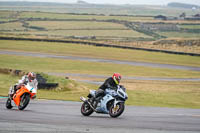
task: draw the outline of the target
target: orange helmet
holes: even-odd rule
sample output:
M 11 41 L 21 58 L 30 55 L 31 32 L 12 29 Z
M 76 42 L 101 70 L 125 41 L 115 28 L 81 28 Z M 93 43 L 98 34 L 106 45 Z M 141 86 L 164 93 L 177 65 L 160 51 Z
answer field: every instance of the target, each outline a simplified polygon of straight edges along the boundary
M 119 73 L 114 73 L 112 77 L 116 84 L 118 85 L 119 84 L 122 77 L 121 76 Z
M 28 78 L 30 82 L 36 78 L 36 74 L 33 72 L 29 72 L 28 74 Z

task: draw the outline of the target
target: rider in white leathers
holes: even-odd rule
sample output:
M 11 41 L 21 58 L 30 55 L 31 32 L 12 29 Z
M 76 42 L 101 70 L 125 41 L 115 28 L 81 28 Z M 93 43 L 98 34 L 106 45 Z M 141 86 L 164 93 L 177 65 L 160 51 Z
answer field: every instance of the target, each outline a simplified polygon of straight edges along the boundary
M 25 85 L 29 83 L 30 85 L 31 86 L 32 86 L 37 89 L 38 83 L 37 79 L 36 78 L 36 74 L 33 72 L 29 72 L 28 74 L 23 76 L 21 80 L 19 80 L 17 84 L 11 87 L 9 93 L 9 95 L 12 99 L 12 97 L 16 92 L 17 90 L 21 88 L 22 85 Z

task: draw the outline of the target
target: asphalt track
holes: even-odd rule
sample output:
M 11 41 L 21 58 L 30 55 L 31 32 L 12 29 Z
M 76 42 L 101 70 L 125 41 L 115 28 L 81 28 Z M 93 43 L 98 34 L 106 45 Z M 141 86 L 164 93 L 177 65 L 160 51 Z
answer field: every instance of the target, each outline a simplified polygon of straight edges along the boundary
M 48 100 L 32 100 L 28 106 L 24 111 L 19 111 L 15 106 L 13 109 L 9 110 L 5 108 L 6 98 L 0 98 L 0 133 L 15 132 L 21 133 L 24 132 L 42 132 L 46 133 L 53 132 L 85 133 L 200 133 L 200 109 L 193 109 L 171 108 L 150 107 L 146 107 L 126 106 L 124 113 L 118 118 L 111 118 L 105 114 L 97 114 L 95 113 L 88 117 L 81 116 L 80 109 L 81 103 L 79 102 L 62 101 Z

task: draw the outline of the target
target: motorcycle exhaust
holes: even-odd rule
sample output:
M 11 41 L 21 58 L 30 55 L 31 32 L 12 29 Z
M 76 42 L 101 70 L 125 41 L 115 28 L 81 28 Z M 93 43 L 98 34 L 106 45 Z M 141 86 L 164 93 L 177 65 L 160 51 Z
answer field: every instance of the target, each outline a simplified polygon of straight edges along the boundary
M 99 112 L 89 103 L 91 102 L 87 102 L 92 109 L 96 112 Z M 87 100 L 86 98 L 82 97 L 80 97 L 80 100 L 84 102 L 88 101 Z

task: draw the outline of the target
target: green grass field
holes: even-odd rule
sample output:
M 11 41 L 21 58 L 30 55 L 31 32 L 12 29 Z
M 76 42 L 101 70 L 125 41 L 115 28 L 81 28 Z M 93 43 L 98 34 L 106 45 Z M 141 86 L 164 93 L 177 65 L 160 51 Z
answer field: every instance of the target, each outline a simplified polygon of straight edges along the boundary
M 30 26 L 35 26 L 42 27 L 49 30 L 62 29 L 75 29 L 73 30 L 82 29 L 89 29 L 87 30 L 92 29 L 90 30 L 95 29 L 122 29 L 123 30 L 127 29 L 125 30 L 129 29 L 123 25 L 119 24 L 115 24 L 107 22 L 99 22 L 83 21 L 30 21 L 32 22 L 28 22 Z
M 105 15 L 107 16 L 99 15 L 80 15 L 59 13 L 41 12 L 29 12 L 1 11 L 1 18 L 3 22 L 10 20 L 18 19 L 18 22 L 12 22 L 0 24 L 0 34 L 4 33 L 8 33 L 18 35 L 25 35 L 31 37 L 31 36 L 46 37 L 52 37 L 50 38 L 56 37 L 63 38 L 75 36 L 82 37 L 88 37 L 95 36 L 102 41 L 107 40 L 121 40 L 126 41 L 126 37 L 134 39 L 137 38 L 153 38 L 153 37 L 144 33 L 136 31 L 124 26 L 124 25 L 111 22 L 97 22 L 97 20 L 105 21 L 108 20 L 120 21 L 121 20 L 125 21 L 142 23 L 146 22 L 159 23 L 165 23 L 169 23 L 173 24 L 177 23 L 181 24 L 182 23 L 188 23 L 191 25 L 177 25 L 180 27 L 184 28 L 189 28 L 195 29 L 199 26 L 195 24 L 199 22 L 193 21 L 178 20 L 170 21 L 156 20 L 151 16 L 113 16 Z M 175 37 L 182 38 L 193 38 L 198 39 L 199 35 L 196 33 L 182 33 L 178 32 L 156 32 L 159 34 L 171 38 Z M 26 21 L 27 18 L 34 18 L 39 20 L 30 21 Z M 22 21 L 28 23 L 26 27 L 22 25 Z M 46 31 L 39 29 L 43 27 Z M 45 21 L 41 21 L 40 19 L 46 19 Z M 194 25 L 191 23 L 195 23 Z M 150 10 L 152 9 L 147 9 Z
M 22 19 L 26 18 L 30 18 L 53 19 L 65 19 L 82 20 L 119 20 L 133 22 L 147 22 L 160 23 L 158 22 L 167 23 L 180 23 L 178 24 L 187 23 L 198 23 L 198 21 L 190 21 L 184 20 L 178 21 L 174 20 L 170 21 L 170 20 L 165 21 L 161 20 L 155 20 L 154 17 L 146 15 L 147 16 L 111 16 L 107 15 L 103 16 L 95 15 L 76 15 L 60 13 L 42 12 L 21 12 L 19 16 L 18 15 L 19 20 L 21 17 Z
M 93 46 L 83 45 L 78 44 L 60 43 L 41 42 L 23 41 L 16 41 L 0 40 L 0 49 L 5 50 L 24 51 L 49 53 L 61 55 L 68 55 L 86 57 L 93 57 L 107 59 L 111 59 L 129 61 L 137 61 L 150 62 L 166 64 L 186 65 L 191 66 L 195 66 L 199 67 L 200 65 L 200 57 L 191 56 L 183 55 L 165 54 L 167 53 L 150 52 L 144 51 L 132 50 L 113 48 L 97 47 Z M 118 54 L 113 54 L 113 53 L 117 53 Z
M 8 68 L 19 69 L 27 71 L 44 72 L 56 72 L 77 73 L 94 74 L 108 75 L 106 76 L 112 75 L 113 71 L 118 71 L 124 76 L 149 76 L 178 77 L 199 77 L 199 73 L 188 71 L 181 71 L 165 69 L 157 69 L 141 67 L 133 67 L 124 65 L 120 65 L 114 66 L 110 63 L 91 63 L 83 61 L 77 61 L 57 59 L 45 58 L 38 58 L 19 56 L 4 55 L 0 55 L 0 64 L 1 68 Z M 133 81 L 130 85 L 129 81 L 123 81 L 128 91 L 129 98 L 127 102 L 128 105 L 151 106 L 173 107 L 196 108 L 200 108 L 199 98 L 200 96 L 200 86 L 199 82 L 171 82 L 147 81 L 143 82 Z M 87 96 L 89 89 L 97 89 L 99 86 L 78 83 L 80 87 L 77 87 L 77 83 L 73 82 L 69 84 L 65 84 L 61 78 L 53 78 L 50 76 L 48 81 L 55 81 L 55 79 L 62 84 L 59 88 L 50 91 L 46 90 L 39 90 L 36 98 L 47 99 L 66 100 L 79 101 L 79 96 Z M 0 74 L 0 85 L 1 83 L 0 92 L 0 96 L 6 96 L 10 85 L 14 84 L 21 77 L 15 77 L 8 75 Z M 75 45 L 74 50 L 77 49 L 85 51 L 87 53 L 84 47 L 90 51 L 93 47 L 89 46 Z M 54 52 L 59 51 L 59 47 L 64 50 L 62 45 L 57 44 L 54 48 Z M 47 43 L 48 46 L 55 45 L 52 43 Z M 23 40 L 18 42 L 24 44 Z M 12 48 L 9 42 L 8 47 Z M 24 45 L 25 50 L 28 46 Z M 41 49 L 46 47 L 39 46 Z M 67 89 L 59 89 L 64 87 Z M 30 46 L 27 42 L 26 44 Z
M 156 32 L 161 35 L 166 36 L 169 38 L 177 38 L 181 39 L 185 38 L 198 39 L 199 39 L 200 35 L 200 34 L 196 33 L 192 33 L 182 32 L 183 33 L 179 32 Z
M 12 23 L 6 23 L 0 24 L 0 30 L 7 30 L 11 32 L 18 30 L 24 31 L 25 29 L 26 28 L 22 26 L 22 23 L 18 22 L 14 22 Z
M 95 15 L 76 15 L 60 13 L 42 12 L 21 12 L 19 16 L 18 15 L 19 20 L 21 17 L 22 19 L 26 18 L 30 18 L 53 19 L 64 19 L 81 20 L 116 20 L 134 22 L 147 22 L 160 23 L 158 22 L 165 23 L 177 23 L 181 24 L 188 23 L 198 23 L 198 21 L 194 21 L 180 20 L 171 20 L 173 21 L 167 20 L 155 20 L 154 17 L 146 15 L 147 16 L 111 16 L 107 15 L 103 16 Z
M 100 22 L 80 21 L 34 21 L 32 22 L 28 21 L 29 27 L 35 27 L 44 28 L 45 30 L 46 31 L 35 28 L 31 28 L 23 27 L 22 23 L 18 22 L 6 23 L 0 24 L 0 31 L 2 31 L 2 33 L 10 33 L 18 35 L 21 34 L 40 35 L 40 36 L 44 35 L 49 36 L 60 36 L 64 37 L 75 36 L 83 36 L 81 37 L 88 36 L 93 36 L 106 38 L 111 37 L 120 37 L 118 38 L 129 37 L 136 38 L 138 37 L 151 38 L 151 37 L 139 32 L 132 30 L 129 29 L 123 25 L 106 22 Z
M 1 68 L 9 68 L 23 70 L 29 71 L 46 72 L 72 73 L 91 74 L 107 75 L 107 76 L 111 75 L 115 72 L 118 72 L 125 76 L 129 76 L 156 77 L 162 77 L 181 78 L 196 78 L 200 77 L 200 72 L 191 71 L 179 70 L 168 69 L 154 68 L 148 67 L 134 66 L 117 64 L 117 65 L 110 63 L 102 63 L 92 62 L 73 60 L 54 59 L 50 58 L 40 58 L 24 56 L 4 55 L 0 55 L 1 59 L 0 60 L 0 64 Z
M 104 39 L 109 38 L 114 38 L 133 37 L 131 38 L 139 37 L 143 37 L 152 38 L 150 37 L 138 32 L 130 30 L 64 30 L 46 31 L 40 31 L 30 30 L 32 31 L 20 32 L 16 31 L 9 32 L 9 33 L 22 34 L 37 35 L 41 37 L 44 35 L 48 36 L 46 37 L 54 38 L 54 36 L 59 36 L 63 38 L 72 36 L 81 37 L 89 37 L 96 36 L 96 38 L 98 38 L 100 37 Z
M 179 25 L 180 28 L 189 29 L 200 29 L 200 25 Z
M 200 108 L 200 100 L 199 96 L 200 96 L 199 90 L 191 91 L 187 92 L 183 92 L 179 91 L 175 92 L 171 91 L 172 92 L 154 91 L 150 91 L 146 90 L 144 91 L 138 90 L 134 90 L 136 91 L 128 91 L 128 93 L 130 97 L 129 101 L 133 101 L 134 102 L 130 104 L 137 105 L 150 106 L 173 107 L 181 107 L 196 108 Z
M 102 15 L 95 14 L 91 15 L 83 14 L 57 13 L 50 12 L 24 11 L 0 11 L 2 15 L 0 18 L 0 36 L 4 36 L 9 37 L 13 36 L 18 37 L 34 38 L 57 39 L 80 40 L 92 41 L 117 45 L 136 47 L 174 51 L 195 53 L 199 53 L 199 46 L 197 45 L 193 47 L 189 45 L 187 47 L 177 46 L 168 46 L 168 44 L 156 45 L 152 45 L 155 41 L 159 41 L 158 38 L 148 33 L 148 31 L 154 33 L 167 37 L 166 39 L 184 39 L 199 40 L 199 35 L 196 30 L 199 26 L 199 21 L 177 20 L 157 20 L 152 16 L 113 16 L 109 14 Z M 181 28 L 185 28 L 190 30 L 186 32 L 182 30 L 182 31 L 165 32 L 166 27 L 170 25 L 172 27 L 176 25 Z M 153 25 L 157 25 L 162 23 L 162 28 L 158 31 L 151 30 Z M 145 5 L 145 10 L 153 11 L 152 14 L 154 14 L 154 8 L 160 10 L 158 7 L 146 7 Z M 150 29 L 146 31 L 141 27 L 145 26 L 145 23 L 152 23 L 152 25 L 148 25 Z M 135 22 L 130 27 L 124 22 L 119 21 Z M 133 9 L 137 15 L 138 9 L 142 10 L 143 7 L 139 6 L 137 9 Z M 161 13 L 166 11 L 167 9 L 163 8 Z M 171 10 L 167 13 L 174 13 L 174 10 Z M 124 12 L 126 15 L 128 10 L 124 10 Z M 12 20 L 17 20 L 17 22 L 12 22 Z M 133 27 L 138 27 L 135 31 Z M 196 29 L 193 33 L 192 29 Z
M 11 15 L 15 13 L 16 12 L 10 11 L 0 11 L 0 14 L 1 18 L 10 18 Z
M 98 74 L 108 76 L 112 75 L 113 72 L 120 72 L 124 76 L 132 76 L 165 77 L 192 78 L 199 77 L 200 73 L 199 72 L 187 71 L 174 70 L 166 69 L 160 69 L 145 67 L 136 67 L 125 65 L 114 65 L 110 63 L 94 63 L 83 61 L 76 61 L 59 59 L 45 58 L 39 58 L 19 56 L 4 55 L 0 55 L 0 64 L 1 68 L 10 68 L 23 70 L 27 71 L 44 72 L 74 73 L 91 74 Z M 199 88 L 200 86 L 199 82 L 171 82 L 149 81 L 123 81 L 124 84 L 128 91 L 129 98 L 127 102 L 128 105 L 151 106 L 174 107 L 200 108 L 199 98 L 200 92 Z M 97 89 L 98 86 L 80 83 L 78 90 L 76 86 L 77 83 L 73 82 L 74 83 L 66 85 L 61 78 L 53 78 L 50 76 L 48 81 L 57 81 L 62 84 L 59 88 L 50 91 L 46 90 L 38 90 L 38 98 L 47 99 L 66 100 L 79 101 L 79 96 L 87 96 L 89 89 Z M 19 77 L 12 77 L 4 74 L 0 74 L 1 84 L 5 84 L 0 88 L 0 95 L 6 96 L 8 87 L 11 83 L 15 83 Z M 90 51 L 94 47 L 88 46 L 80 46 L 74 45 L 77 46 L 73 51 L 77 50 Z M 63 51 L 58 49 L 58 47 L 63 49 L 62 45 L 57 44 L 54 52 L 57 53 L 56 51 Z M 50 46 L 55 44 L 48 43 L 49 47 Z M 85 47 L 88 50 L 84 50 Z M 60 89 L 65 87 L 66 89 Z M 42 46 L 39 47 L 42 49 Z
M 83 20 L 87 19 L 92 20 L 96 19 L 97 20 L 109 20 L 114 19 L 118 20 L 135 21 L 146 21 L 153 20 L 153 17 L 149 16 L 145 17 L 141 17 L 133 16 L 132 17 L 128 16 L 111 16 L 105 15 L 107 16 L 91 15 L 76 15 L 68 14 L 60 13 L 62 14 L 57 13 L 53 13 L 37 12 L 23 12 L 17 17 L 20 18 L 41 18 L 45 19 L 43 18 L 54 19 L 75 19 L 79 20 L 83 19 Z
M 0 22 L 7 22 L 16 20 L 17 22 L 17 19 L 13 19 L 5 18 L 0 18 Z

